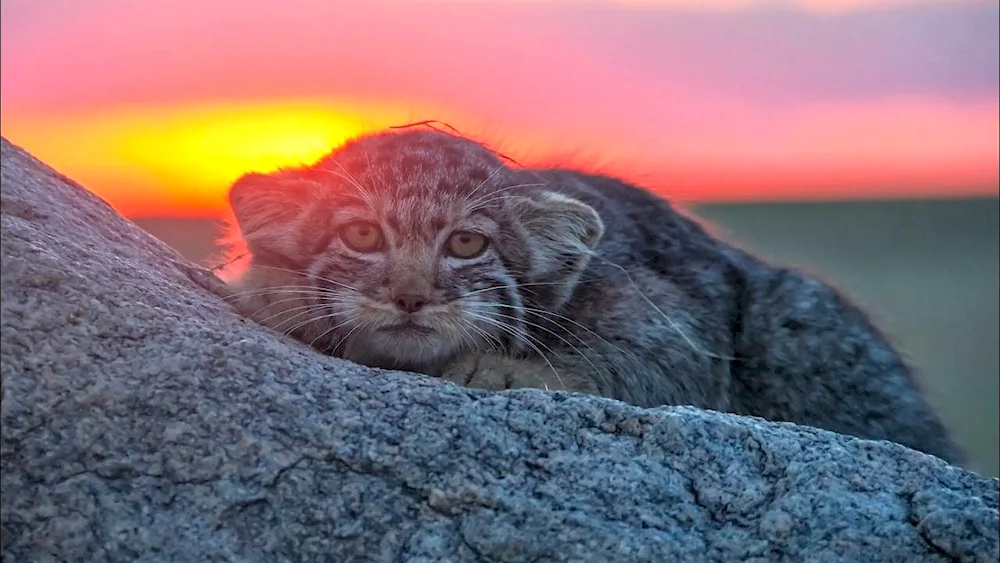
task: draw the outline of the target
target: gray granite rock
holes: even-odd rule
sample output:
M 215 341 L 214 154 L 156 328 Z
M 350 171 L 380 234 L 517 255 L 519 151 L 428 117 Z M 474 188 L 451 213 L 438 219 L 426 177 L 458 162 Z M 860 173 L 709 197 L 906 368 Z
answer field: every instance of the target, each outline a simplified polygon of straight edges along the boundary
M 639 409 L 610 400 L 528 390 L 495 394 L 459 388 L 418 375 L 378 371 L 320 355 L 236 317 L 221 300 L 191 280 L 199 271 L 164 245 L 118 215 L 106 203 L 3 140 L 2 161 L 2 561 L 746 561 L 997 561 L 998 483 L 895 444 L 856 440 L 830 432 L 684 408 Z

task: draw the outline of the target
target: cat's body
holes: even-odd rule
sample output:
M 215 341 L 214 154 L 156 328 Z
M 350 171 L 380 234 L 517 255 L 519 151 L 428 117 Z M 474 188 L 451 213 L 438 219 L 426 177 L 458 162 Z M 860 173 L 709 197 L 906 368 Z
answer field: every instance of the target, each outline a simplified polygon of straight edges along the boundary
M 644 190 L 610 178 L 563 170 L 525 170 L 504 165 L 492 152 L 471 141 L 436 131 L 377 134 L 351 143 L 311 167 L 268 176 L 250 175 L 235 183 L 229 197 L 253 258 L 248 272 L 236 284 L 235 304 L 245 315 L 331 353 L 368 365 L 417 371 L 484 388 L 537 387 L 594 393 L 642 406 L 681 404 L 800 423 L 872 439 L 887 439 L 957 462 L 961 456 L 899 355 L 862 312 L 828 286 L 795 271 L 774 267 L 710 235 L 696 222 Z

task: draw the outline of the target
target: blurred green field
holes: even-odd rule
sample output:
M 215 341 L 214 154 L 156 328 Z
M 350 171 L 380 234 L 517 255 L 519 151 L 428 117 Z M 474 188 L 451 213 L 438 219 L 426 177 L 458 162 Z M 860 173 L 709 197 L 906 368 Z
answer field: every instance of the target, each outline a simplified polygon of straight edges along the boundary
M 840 288 L 867 309 L 916 366 L 930 396 L 971 456 L 971 468 L 994 477 L 1000 473 L 1000 293 L 1000 199 L 870 202 L 740 204 L 700 206 L 694 211 L 714 225 L 724 236 L 774 262 L 800 266 Z M 205 263 L 217 250 L 213 243 L 218 234 L 218 223 L 202 219 L 138 219 L 134 221 L 193 261 Z

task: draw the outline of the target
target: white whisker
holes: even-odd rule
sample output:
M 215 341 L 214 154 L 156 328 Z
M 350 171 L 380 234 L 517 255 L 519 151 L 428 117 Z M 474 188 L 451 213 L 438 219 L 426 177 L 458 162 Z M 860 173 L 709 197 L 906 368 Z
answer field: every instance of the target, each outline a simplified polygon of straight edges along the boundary
M 551 354 L 556 354 L 547 346 L 522 330 L 511 326 L 501 320 L 471 312 L 468 315 L 473 318 L 492 325 L 516 338 L 520 338 L 534 350 L 550 368 L 561 386 L 565 387 L 563 380 L 554 366 L 539 346 L 543 347 Z
M 363 321 L 357 324 L 350 330 L 331 347 L 329 351 L 330 355 L 336 355 L 337 351 L 341 345 L 345 345 L 348 344 L 348 340 L 353 333 L 369 323 Z M 358 316 L 346 322 L 352 322 L 358 319 Z
M 318 309 L 324 309 L 326 305 L 335 304 L 345 305 L 351 303 L 350 301 L 338 302 L 326 301 L 320 304 L 309 304 L 286 308 L 280 310 L 257 322 L 261 324 L 268 325 L 268 321 L 276 317 L 296 311 L 303 311 L 294 315 L 291 319 L 287 319 L 279 323 L 273 327 L 277 330 L 280 326 L 302 316 L 303 315 Z M 258 312 L 268 308 L 269 305 L 259 308 Z
M 537 184 L 526 183 L 508 186 L 489 192 L 485 193 L 478 198 L 466 204 L 468 210 L 472 211 L 483 207 L 494 201 L 498 201 L 513 198 L 526 198 L 525 196 L 521 196 L 514 194 L 502 195 L 507 191 L 524 188 L 537 187 L 541 187 L 546 184 Z
M 271 286 L 271 287 L 235 292 L 225 296 L 225 299 L 231 300 L 236 299 L 244 299 L 252 297 L 258 297 L 270 294 L 276 295 L 301 294 L 316 296 L 323 296 L 333 294 L 340 294 L 336 290 L 321 288 L 310 286 Z
M 737 358 L 716 354 L 703 349 L 687 335 L 687 334 L 676 321 L 664 312 L 650 299 L 641 290 L 638 285 L 631 276 L 626 269 L 595 254 L 594 256 L 609 265 L 621 271 L 626 277 L 639 296 L 670 325 L 670 326 L 690 347 L 694 351 L 711 358 L 730 361 Z
M 465 319 L 464 325 L 478 334 L 490 345 L 493 352 L 500 353 L 503 351 L 503 344 L 501 339 L 470 322 Z
M 466 196 L 466 200 L 471 199 L 474 194 L 480 189 L 484 186 L 497 174 L 505 168 L 505 165 L 499 164 L 491 173 L 470 192 Z M 469 205 L 474 205 L 475 201 L 473 200 Z
M 569 317 L 547 310 L 529 307 L 519 307 L 527 313 L 538 316 L 552 317 L 569 322 L 597 338 L 620 353 L 624 357 L 635 356 L 609 341 L 593 330 Z M 499 303 L 489 303 L 490 305 L 498 307 L 514 309 L 519 309 L 518 306 Z M 546 319 L 549 322 L 573 335 L 572 331 L 554 320 Z M 583 343 L 582 337 L 577 336 L 575 337 Z
M 497 317 L 506 318 L 519 321 L 525 324 L 546 332 L 554 336 L 571 348 L 593 368 L 597 374 L 603 372 L 591 359 L 578 348 L 569 341 L 561 336 L 556 332 L 536 323 L 524 320 L 514 316 L 494 312 L 493 315 Z M 586 347 L 600 357 L 599 353 L 591 347 L 584 341 L 574 334 L 581 344 Z M 570 334 L 574 333 L 566 331 Z M 566 329 L 560 326 L 560 328 Z
M 325 312 L 317 316 L 308 318 L 305 320 L 300 322 L 286 330 L 282 331 L 285 335 L 290 335 L 299 329 L 313 323 L 329 319 L 337 319 L 339 313 L 329 312 Z
M 344 283 L 334 280 L 315 274 L 311 274 L 306 272 L 295 270 L 269 265 L 259 264 L 255 264 L 254 268 L 265 268 L 297 275 L 308 278 L 316 279 L 328 283 L 347 289 L 354 291 L 358 291 L 357 289 Z
M 374 195 L 358 181 L 334 158 L 330 158 L 325 161 L 335 165 L 341 170 L 342 174 L 339 174 L 335 171 L 323 168 L 317 170 L 348 181 L 359 193 L 366 203 L 374 206 L 375 200 Z

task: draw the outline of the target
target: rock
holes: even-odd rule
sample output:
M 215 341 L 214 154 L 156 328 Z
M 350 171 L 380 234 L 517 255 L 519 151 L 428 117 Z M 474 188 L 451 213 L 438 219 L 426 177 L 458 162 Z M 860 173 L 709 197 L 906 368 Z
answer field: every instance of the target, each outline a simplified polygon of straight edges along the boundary
M 607 399 L 529 390 L 498 393 L 464 389 L 422 376 L 373 370 L 319 354 L 235 316 L 222 301 L 191 279 L 205 273 L 114 212 L 107 204 L 4 140 L 2 150 L 2 561 L 805 561 L 997 561 L 998 482 L 892 443 L 864 441 L 815 429 L 684 408 L 640 409 Z

